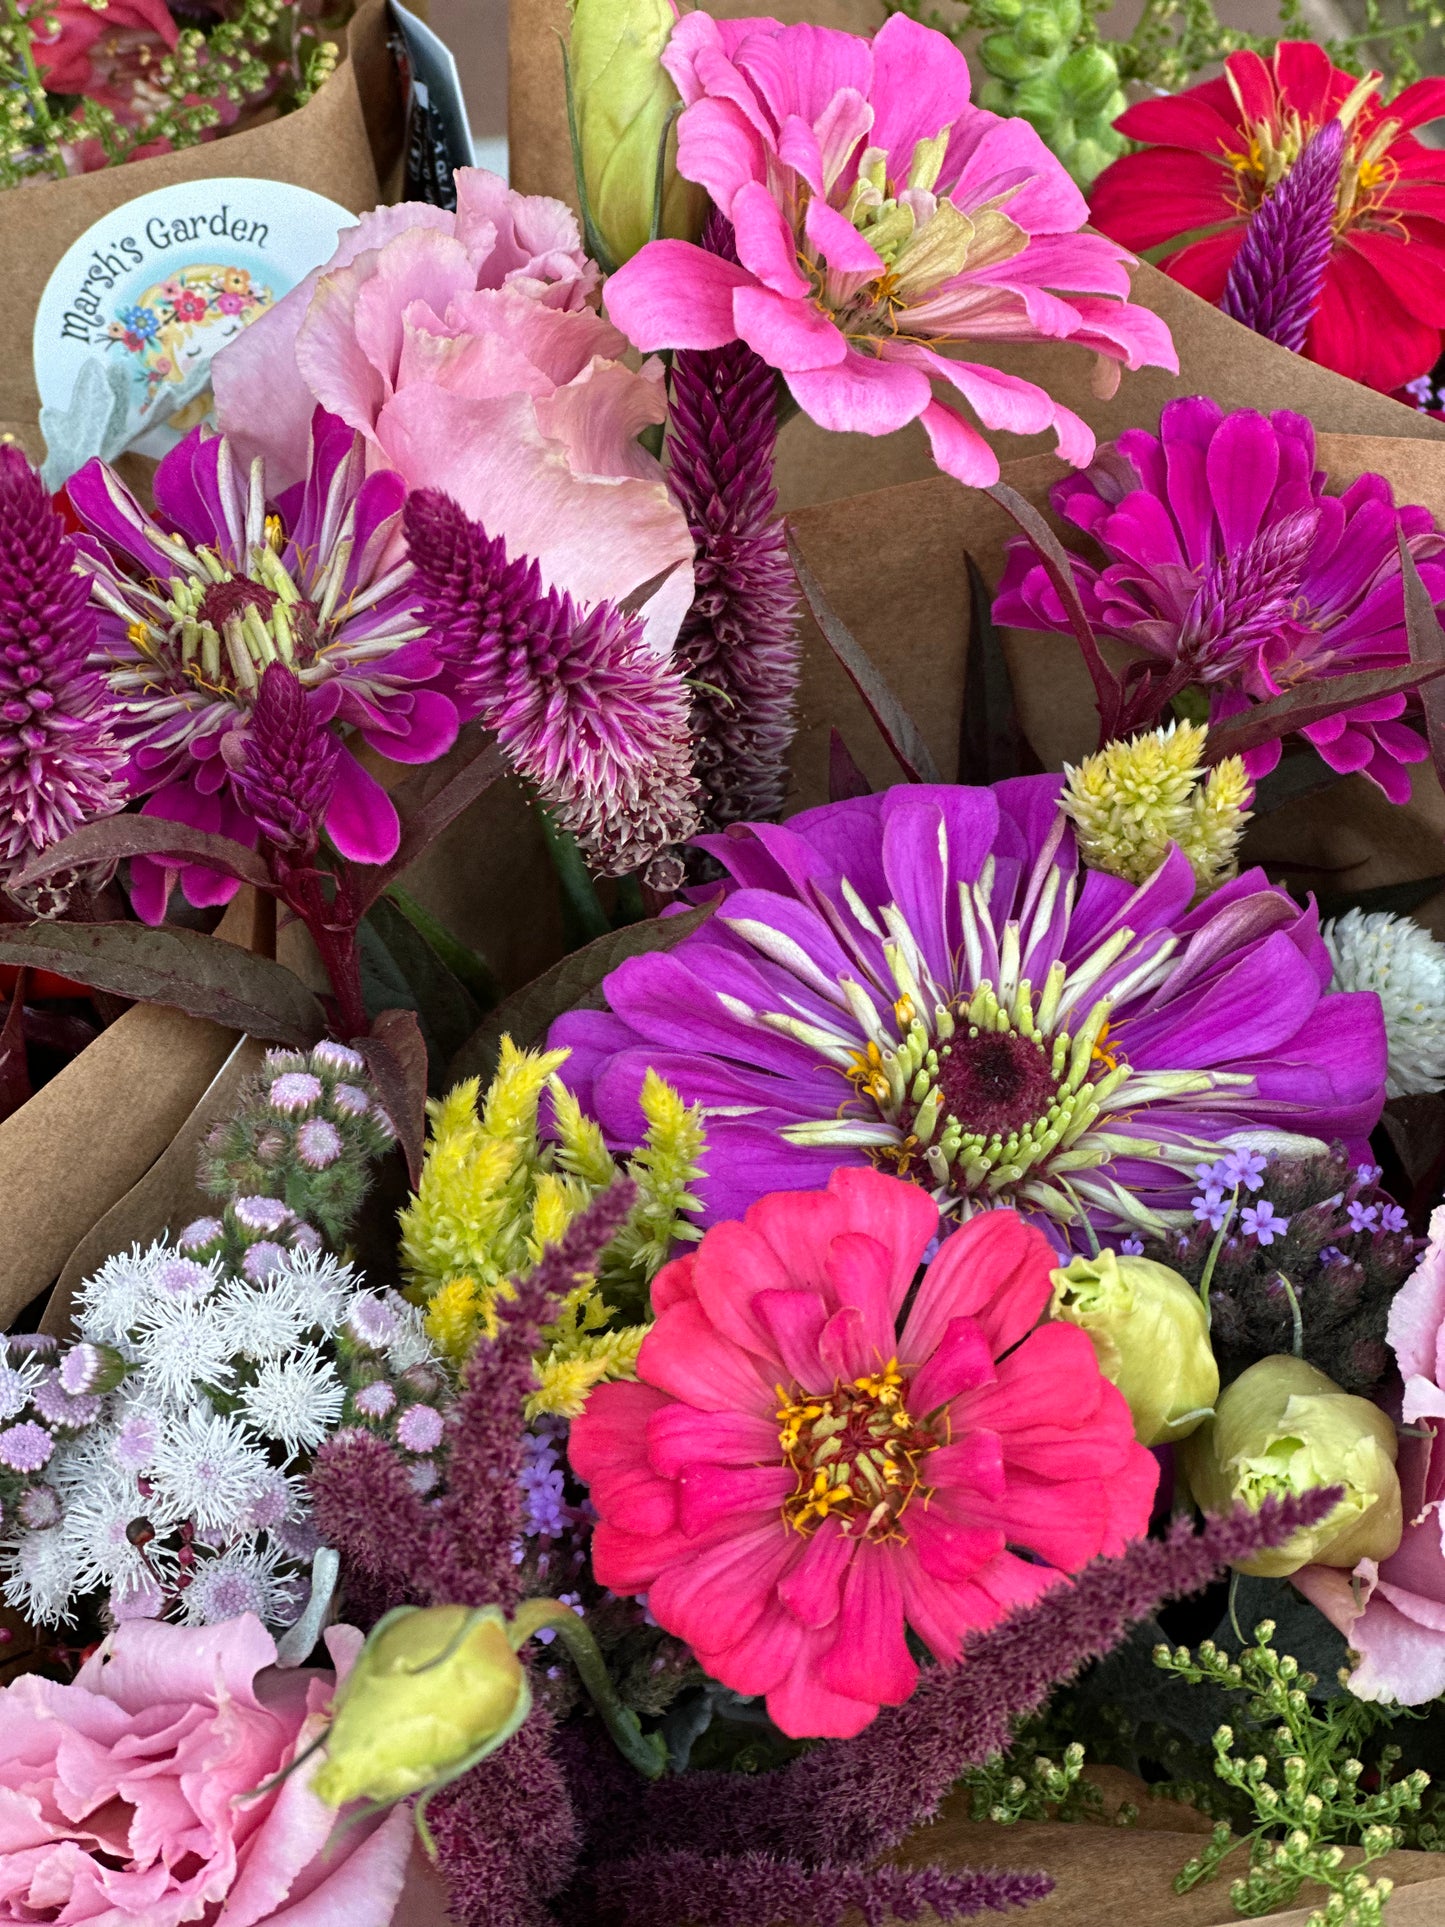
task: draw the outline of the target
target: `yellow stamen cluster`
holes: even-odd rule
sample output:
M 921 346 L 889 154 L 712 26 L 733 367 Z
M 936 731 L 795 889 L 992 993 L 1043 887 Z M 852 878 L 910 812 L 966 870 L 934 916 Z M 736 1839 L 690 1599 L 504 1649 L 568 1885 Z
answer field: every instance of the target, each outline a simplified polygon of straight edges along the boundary
M 460 1366 L 480 1339 L 495 1335 L 497 1303 L 565 1232 L 574 1217 L 621 1174 L 598 1128 L 556 1076 L 569 1052 L 523 1052 L 504 1036 L 497 1073 L 484 1096 L 475 1078 L 430 1105 L 431 1137 L 416 1195 L 401 1214 L 401 1254 L 410 1297 L 426 1306 L 426 1330 L 441 1355 Z M 537 1356 L 538 1385 L 526 1412 L 577 1416 L 593 1386 L 605 1379 L 632 1377 L 647 1324 L 617 1321 L 619 1305 L 646 1313 L 647 1287 L 677 1241 L 700 1235 L 685 1219 L 698 1205 L 691 1191 L 703 1142 L 700 1118 L 661 1079 L 649 1072 L 640 1098 L 648 1132 L 625 1169 L 638 1186 L 638 1198 L 627 1222 L 604 1254 L 597 1278 L 586 1278 L 566 1299 Z M 539 1108 L 544 1092 L 550 1099 L 555 1140 L 543 1143 L 539 1135 Z
M 1239 757 L 1226 759 L 1205 774 L 1202 761 L 1207 737 L 1206 726 L 1179 722 L 1131 740 L 1113 742 L 1075 768 L 1066 766 L 1066 786 L 1059 805 L 1075 826 L 1083 863 L 1138 884 L 1151 877 L 1176 842 L 1190 862 L 1201 894 L 1233 875 L 1253 789 Z
M 836 1384 L 831 1392 L 811 1395 L 777 1386 L 779 1446 L 798 1483 L 783 1505 L 787 1523 L 805 1535 L 835 1516 L 851 1536 L 885 1537 L 893 1533 L 911 1498 L 923 1488 L 919 1466 L 940 1440 L 916 1424 L 905 1405 L 906 1384 L 895 1357 L 878 1372 Z

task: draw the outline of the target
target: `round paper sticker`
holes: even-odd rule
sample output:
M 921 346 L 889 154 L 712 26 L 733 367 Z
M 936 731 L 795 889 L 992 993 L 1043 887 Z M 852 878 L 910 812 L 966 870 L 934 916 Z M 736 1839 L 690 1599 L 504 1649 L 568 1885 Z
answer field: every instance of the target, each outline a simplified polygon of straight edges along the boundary
M 333 254 L 340 231 L 357 218 L 338 204 L 307 190 L 277 181 L 228 177 L 175 185 L 138 197 L 103 217 L 70 247 L 48 281 L 36 318 L 32 349 L 47 451 L 45 480 L 54 489 L 94 454 L 110 459 L 127 447 L 161 456 L 209 411 L 211 400 L 209 366 L 212 356 Z

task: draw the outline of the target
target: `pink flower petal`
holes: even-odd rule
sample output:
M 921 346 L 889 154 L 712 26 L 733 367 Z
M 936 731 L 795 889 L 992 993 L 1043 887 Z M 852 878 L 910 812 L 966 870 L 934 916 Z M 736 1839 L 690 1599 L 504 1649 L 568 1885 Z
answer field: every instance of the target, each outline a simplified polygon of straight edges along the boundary
M 865 1541 L 857 1547 L 847 1572 L 834 1643 L 818 1669 L 822 1682 L 838 1694 L 861 1700 L 869 1697 L 884 1705 L 899 1705 L 910 1696 L 918 1680 L 918 1667 L 908 1651 L 904 1633 L 903 1593 L 897 1564 L 887 1547 Z
M 784 1573 L 777 1586 L 778 1599 L 802 1625 L 815 1629 L 832 1623 L 841 1607 L 843 1581 L 855 1549 L 855 1543 L 845 1535 L 837 1518 L 825 1519 L 804 1543 L 802 1553 Z
M 739 285 L 733 296 L 734 335 L 748 344 L 764 361 L 792 376 L 795 372 L 827 368 L 842 362 L 849 351 L 839 328 L 812 303 L 778 294 L 764 287 Z
M 853 225 L 824 200 L 816 198 L 810 201 L 805 219 L 805 232 L 809 241 L 831 268 L 840 273 L 860 273 L 870 276 L 882 275 L 886 265 L 882 258 Z
M 755 287 L 748 270 L 683 241 L 666 239 L 649 243 L 607 280 L 606 292 L 608 318 L 643 352 L 665 348 L 717 349 L 738 337 L 733 308 L 735 293 Z
M 999 479 L 1000 468 L 997 458 L 982 437 L 951 409 L 931 400 L 921 415 L 936 461 L 942 470 L 969 486 L 990 487 Z
M 858 432 L 878 436 L 894 432 L 934 407 L 927 375 L 893 361 L 875 360 L 850 349 L 837 366 L 806 368 L 799 363 L 785 368 L 788 387 L 799 407 L 821 426 L 836 432 Z
M 336 785 L 325 817 L 326 832 L 342 856 L 365 864 L 385 864 L 396 852 L 400 839 L 400 825 L 396 810 L 380 783 L 344 748 L 337 762 Z
M 762 285 L 789 299 L 800 299 L 808 295 L 810 284 L 798 267 L 793 234 L 771 194 L 759 181 L 749 181 L 738 190 L 729 209 L 739 261 Z

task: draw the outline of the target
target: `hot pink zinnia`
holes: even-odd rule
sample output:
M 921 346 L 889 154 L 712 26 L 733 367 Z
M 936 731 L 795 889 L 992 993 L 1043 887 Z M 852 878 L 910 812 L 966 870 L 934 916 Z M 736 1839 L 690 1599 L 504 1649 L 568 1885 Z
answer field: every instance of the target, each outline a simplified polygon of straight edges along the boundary
M 1044 1237 L 1007 1208 L 981 1214 L 949 1238 L 927 1270 L 899 1333 L 898 1318 L 940 1215 L 922 1189 L 868 1169 L 838 1168 L 823 1192 L 775 1193 L 707 1233 L 695 1252 L 665 1266 L 652 1287 L 658 1319 L 639 1353 L 638 1382 L 599 1386 L 571 1431 L 570 1458 L 600 1514 L 592 1555 L 598 1582 L 622 1593 L 645 1593 L 656 1622 L 689 1644 L 708 1673 L 745 1695 L 766 1694 L 769 1714 L 788 1735 L 848 1737 L 912 1693 L 919 1673 L 904 1636 L 908 1625 L 943 1664 L 956 1661 L 965 1633 L 997 1621 L 1100 1553 L 1117 1553 L 1146 1527 L 1157 1476 L 1154 1458 L 1135 1443 L 1126 1402 L 1103 1377 L 1085 1335 L 1064 1323 L 1035 1328 L 1048 1301 L 1054 1253 Z
M 921 417 L 940 467 L 968 484 L 997 481 L 998 460 L 978 432 L 932 391 L 935 380 L 952 386 L 988 429 L 1031 434 L 1054 428 L 1062 456 L 1078 466 L 1091 459 L 1094 437 L 1083 422 L 1034 383 L 939 353 L 938 347 L 964 341 L 1071 339 L 1113 362 L 1178 368 L 1168 330 L 1155 314 L 1127 302 L 1129 256 L 1103 237 L 1079 232 L 1088 215 L 1085 200 L 1030 125 L 973 107 L 965 57 L 942 35 L 896 13 L 873 39 L 768 19 L 720 21 L 698 11 L 681 18 L 662 57 L 686 104 L 678 125 L 678 172 L 704 186 L 735 229 L 738 264 L 677 239 L 650 242 L 606 283 L 607 312 L 639 348 L 716 349 L 739 337 L 783 375 L 799 407 L 826 428 L 882 435 Z

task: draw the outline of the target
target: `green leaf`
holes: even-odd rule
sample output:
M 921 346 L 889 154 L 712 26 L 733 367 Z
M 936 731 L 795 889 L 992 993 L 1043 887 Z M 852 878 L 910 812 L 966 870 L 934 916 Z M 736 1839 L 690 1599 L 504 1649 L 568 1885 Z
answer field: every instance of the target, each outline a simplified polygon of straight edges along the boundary
M 0 962 L 47 969 L 90 987 L 144 1002 L 168 1005 L 268 1041 L 306 1049 L 326 1033 L 322 1005 L 288 968 L 235 945 L 190 930 L 123 922 L 86 923 L 38 922 L 18 929 L 0 928 Z
M 369 1015 L 376 1017 L 387 1008 L 416 1012 L 432 1069 L 433 1082 L 438 1085 L 448 1061 L 474 1031 L 482 1016 L 479 1006 L 423 935 L 388 896 L 372 906 L 358 931 L 363 991 Z
M 544 804 L 537 800 L 535 806 L 561 889 L 565 937 L 575 947 L 609 932 L 612 925 L 598 897 L 595 884 L 575 839 L 555 823 Z
M 569 1010 L 606 1008 L 601 987 L 606 977 L 629 957 L 671 949 L 703 925 L 715 907 L 710 904 L 691 911 L 634 924 L 612 931 L 573 953 L 505 1000 L 455 1055 L 447 1073 L 447 1087 L 473 1076 L 488 1082 L 496 1068 L 502 1036 L 507 1033 L 520 1048 L 539 1043 L 555 1018 Z
M 423 938 L 450 972 L 475 1000 L 479 1015 L 494 1006 L 500 994 L 496 981 L 484 958 L 459 939 L 433 914 L 397 885 L 387 892 L 388 898 Z

